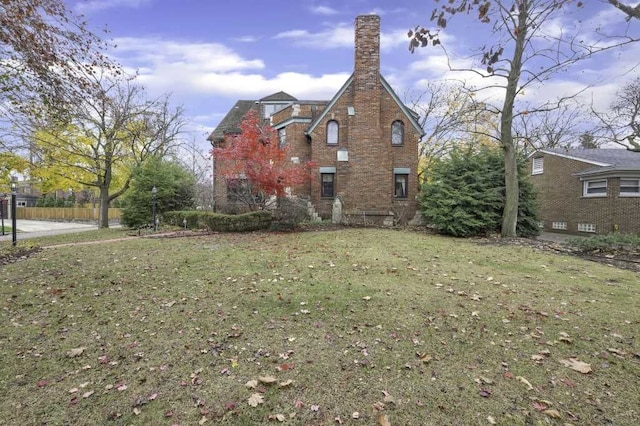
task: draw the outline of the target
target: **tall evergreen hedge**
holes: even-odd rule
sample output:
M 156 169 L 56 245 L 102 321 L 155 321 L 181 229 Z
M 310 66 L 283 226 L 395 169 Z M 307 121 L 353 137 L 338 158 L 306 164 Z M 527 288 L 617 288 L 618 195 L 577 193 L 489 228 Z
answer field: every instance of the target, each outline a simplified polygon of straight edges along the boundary
M 500 231 L 505 198 L 503 154 L 498 150 L 486 148 L 475 149 L 471 148 L 461 148 L 453 151 L 449 157 L 436 161 L 427 174 L 427 179 L 423 187 L 420 203 L 422 212 L 427 222 L 442 233 L 460 237 L 484 235 Z M 524 176 L 524 159 L 520 162 L 519 181 L 520 187 L 517 232 L 519 236 L 533 236 L 539 233 L 537 222 L 535 204 L 535 195 L 531 184 Z

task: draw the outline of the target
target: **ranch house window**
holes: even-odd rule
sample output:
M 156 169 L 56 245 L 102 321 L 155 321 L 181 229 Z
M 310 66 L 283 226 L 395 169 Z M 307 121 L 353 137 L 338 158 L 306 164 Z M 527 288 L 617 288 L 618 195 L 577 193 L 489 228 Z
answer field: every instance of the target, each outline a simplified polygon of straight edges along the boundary
M 330 120 L 327 124 L 326 135 L 326 143 L 331 145 L 335 145 L 338 144 L 339 127 L 338 122 L 334 120 Z
M 402 121 L 397 120 L 392 123 L 391 130 L 391 141 L 392 145 L 403 145 L 404 139 L 404 125 Z
M 640 196 L 640 179 L 620 179 L 620 196 Z
M 583 197 L 603 197 L 607 195 L 607 179 L 603 180 L 598 180 L 584 181 L 583 192 Z

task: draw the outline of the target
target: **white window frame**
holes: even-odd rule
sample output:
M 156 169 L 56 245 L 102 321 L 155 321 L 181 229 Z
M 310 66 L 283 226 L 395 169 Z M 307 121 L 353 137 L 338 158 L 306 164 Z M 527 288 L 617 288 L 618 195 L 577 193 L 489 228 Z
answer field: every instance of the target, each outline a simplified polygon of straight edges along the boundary
M 552 229 L 562 230 L 566 230 L 568 229 L 566 221 L 555 221 L 553 222 L 552 223 Z
M 391 144 L 394 146 L 402 146 L 404 143 L 404 124 L 401 120 L 396 120 L 392 122 L 391 129 Z
M 608 190 L 608 179 L 599 179 L 597 180 L 585 180 L 583 183 L 583 197 L 606 197 Z M 599 190 L 601 189 L 604 188 L 604 192 L 589 192 L 595 190 Z M 601 184 L 604 183 L 604 185 Z
M 584 232 L 595 233 L 596 231 L 596 227 L 594 224 L 584 223 L 578 223 L 577 228 L 578 232 Z
M 619 195 L 622 197 L 640 197 L 640 178 L 620 178 L 620 190 Z M 623 190 L 623 188 L 634 188 L 631 190 Z M 626 185 L 622 185 L 624 181 L 628 181 Z M 629 185 L 628 182 L 635 182 Z
M 279 129 L 278 128 L 278 133 L 279 147 L 282 148 L 286 145 L 286 128 L 284 127 Z
M 544 170 L 544 157 L 534 157 L 532 161 L 532 175 L 543 174 Z
M 326 127 L 326 143 L 329 145 L 337 145 L 339 140 L 339 123 L 335 120 L 328 120 Z M 335 131 L 332 130 L 335 129 Z

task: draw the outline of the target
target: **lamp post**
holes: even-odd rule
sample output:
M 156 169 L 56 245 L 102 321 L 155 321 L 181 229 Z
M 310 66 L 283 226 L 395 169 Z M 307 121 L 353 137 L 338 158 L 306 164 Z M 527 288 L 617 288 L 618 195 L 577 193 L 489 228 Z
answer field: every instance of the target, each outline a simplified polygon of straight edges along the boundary
M 153 223 L 153 227 L 155 233 L 157 230 L 156 210 L 157 208 L 157 194 L 158 190 L 156 186 L 154 185 L 152 189 L 152 207 Z
M 17 246 L 17 231 L 16 208 L 17 183 L 17 176 L 11 176 L 11 181 L 10 185 L 11 191 L 11 207 L 12 229 L 12 246 Z
M 5 234 L 5 229 L 4 218 L 5 220 L 4 213 L 4 193 L 1 199 L 0 197 L 0 212 L 2 235 L 3 237 Z

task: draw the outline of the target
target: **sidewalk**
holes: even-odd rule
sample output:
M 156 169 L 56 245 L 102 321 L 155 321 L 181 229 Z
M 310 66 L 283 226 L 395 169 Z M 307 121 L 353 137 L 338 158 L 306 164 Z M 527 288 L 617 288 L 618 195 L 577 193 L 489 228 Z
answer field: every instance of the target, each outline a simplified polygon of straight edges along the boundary
M 17 219 L 17 241 L 32 238 L 62 234 L 89 231 L 98 229 L 97 224 L 92 224 L 69 222 L 35 221 L 36 220 L 23 220 Z M 0 241 L 12 241 L 12 236 L 11 231 L 5 230 L 5 236 L 1 235 L 2 231 L 0 227 Z M 5 220 L 5 227 L 11 226 L 11 220 Z M 109 227 L 116 228 L 122 225 L 114 224 Z

